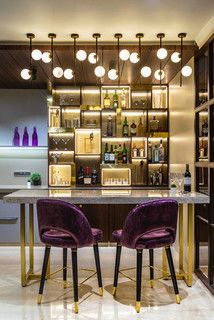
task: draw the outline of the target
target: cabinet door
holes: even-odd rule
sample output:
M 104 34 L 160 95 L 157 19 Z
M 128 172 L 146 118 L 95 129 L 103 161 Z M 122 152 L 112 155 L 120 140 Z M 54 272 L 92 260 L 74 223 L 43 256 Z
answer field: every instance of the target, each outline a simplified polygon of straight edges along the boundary
M 92 204 L 88 205 L 79 205 L 79 206 L 86 216 L 91 226 L 92 227 L 101 229 L 103 232 L 103 238 L 102 242 L 108 242 L 109 240 L 109 228 L 108 209 L 108 205 L 95 205 Z

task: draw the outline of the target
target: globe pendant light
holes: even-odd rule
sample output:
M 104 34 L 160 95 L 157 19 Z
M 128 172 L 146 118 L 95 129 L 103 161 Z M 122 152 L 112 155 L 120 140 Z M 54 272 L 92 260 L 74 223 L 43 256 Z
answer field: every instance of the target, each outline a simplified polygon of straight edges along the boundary
M 51 61 L 51 53 L 49 52 L 44 52 L 42 55 L 42 61 L 45 63 L 50 63 Z
M 29 68 L 26 68 L 22 69 L 20 74 L 22 79 L 27 80 L 32 79 L 30 80 L 35 80 L 36 76 L 36 70 L 32 68 L 32 39 L 36 38 L 34 37 L 36 36 L 32 33 L 27 33 L 27 37 L 29 40 Z
M 56 67 L 53 69 L 53 73 L 54 77 L 59 78 L 61 78 L 63 75 L 63 69 L 60 67 Z
M 166 49 L 162 47 L 162 40 L 165 36 L 165 34 L 163 33 L 158 33 L 157 36 L 158 39 L 159 37 L 160 41 L 160 47 L 157 52 L 157 57 L 161 60 L 165 59 L 167 57 L 168 53 Z
M 122 49 L 119 54 L 120 59 L 123 61 L 127 61 L 129 59 L 130 55 L 130 54 L 129 50 L 126 49 Z
M 93 52 L 89 54 L 88 59 L 91 64 L 96 64 L 99 59 L 99 57 L 95 55 L 97 54 Z
M 38 49 L 34 49 L 31 54 L 32 58 L 37 61 L 39 61 L 42 57 L 42 52 Z
M 117 72 L 118 78 L 117 76 L 118 80 L 118 86 L 120 86 L 120 39 L 122 38 L 122 34 L 121 33 L 117 33 L 113 36 L 117 39 L 117 49 L 118 55 L 117 64 L 118 64 L 117 68 Z
M 98 67 L 97 65 L 94 71 L 95 75 L 100 78 L 104 76 L 105 74 L 105 69 L 102 65 L 98 65 Z M 98 38 L 99 38 L 102 36 L 98 33 L 94 33 L 93 35 L 93 39 L 94 37 L 96 41 L 96 54 L 95 52 L 96 64 L 98 61 Z
M 130 61 L 133 63 L 138 63 L 140 61 L 141 53 L 141 38 L 145 36 L 144 35 L 143 33 L 137 33 L 136 35 L 136 39 L 137 37 L 139 41 L 139 47 L 138 52 L 134 52 L 130 54 Z
M 111 80 L 116 80 L 118 78 L 118 74 L 116 69 L 110 69 L 108 72 L 108 78 Z
M 82 61 L 86 60 L 87 56 L 87 53 L 83 50 L 78 50 L 76 54 L 76 58 L 80 61 Z
M 189 77 L 192 73 L 192 68 L 191 67 L 186 65 L 187 66 L 184 66 L 181 70 L 182 75 L 185 77 Z
M 73 70 L 68 68 L 66 70 L 65 68 L 63 75 L 64 73 L 64 77 L 68 80 L 72 79 L 73 77 Z
M 155 79 L 160 81 L 164 79 L 165 75 L 164 71 L 160 69 L 156 70 L 154 74 L 155 78 Z
M 173 53 L 172 53 L 171 57 L 171 61 L 175 63 L 179 63 L 181 60 L 181 54 L 179 52 L 175 52 Z
M 150 67 L 146 66 L 144 66 L 141 70 L 141 75 L 145 78 L 146 78 L 150 76 L 152 72 Z

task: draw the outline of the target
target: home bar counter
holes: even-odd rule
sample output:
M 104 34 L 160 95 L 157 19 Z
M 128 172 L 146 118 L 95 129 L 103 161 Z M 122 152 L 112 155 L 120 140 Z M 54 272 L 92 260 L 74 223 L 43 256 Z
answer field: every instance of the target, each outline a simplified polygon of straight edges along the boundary
M 177 200 L 179 204 L 179 230 L 178 234 L 179 240 L 179 272 L 177 275 L 178 279 L 183 279 L 188 286 L 192 286 L 193 270 L 194 244 L 194 204 L 205 204 L 209 203 L 209 196 L 200 193 L 194 192 L 183 194 L 175 194 L 167 190 L 154 190 L 112 189 L 58 189 L 25 190 L 20 190 L 7 195 L 3 199 L 4 203 L 9 203 L 20 204 L 20 236 L 21 258 L 21 280 L 22 286 L 26 286 L 29 280 L 39 279 L 40 275 L 34 273 L 34 206 L 39 199 L 48 198 L 62 200 L 78 205 L 86 215 L 93 227 L 98 227 L 104 231 L 104 242 L 111 242 L 111 234 L 114 229 L 121 228 L 125 218 L 130 210 L 136 205 L 149 200 L 155 200 L 165 198 L 169 198 Z M 188 257 L 185 272 L 184 269 L 184 212 L 183 208 L 187 204 L 187 251 Z M 26 262 L 26 220 L 25 208 L 29 204 L 29 228 L 27 232 L 29 233 L 29 271 L 27 271 Z M 163 275 L 166 279 L 168 275 L 165 255 L 163 253 Z

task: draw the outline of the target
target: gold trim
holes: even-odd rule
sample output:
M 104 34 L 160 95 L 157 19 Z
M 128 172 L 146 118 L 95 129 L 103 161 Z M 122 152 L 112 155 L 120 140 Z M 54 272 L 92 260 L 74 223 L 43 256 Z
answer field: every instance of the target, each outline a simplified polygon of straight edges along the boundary
M 99 295 L 102 296 L 103 296 L 103 288 L 101 287 L 99 287 Z
M 193 274 L 193 263 L 194 245 L 194 208 L 193 204 L 188 204 L 188 233 L 187 237 L 188 245 L 188 260 L 187 271 L 186 282 L 188 286 L 192 286 Z
M 150 280 L 150 287 L 153 288 L 154 286 L 154 280 Z
M 67 287 L 67 281 L 64 280 L 63 283 L 63 288 L 66 289 Z
M 42 300 L 42 294 L 38 294 L 38 304 L 41 304 Z
M 20 242 L 21 260 L 21 283 L 24 288 L 27 284 L 26 267 L 26 258 L 25 247 L 26 243 L 25 228 L 25 204 L 21 203 L 23 204 L 20 204 Z
M 116 297 L 117 287 L 113 287 L 112 294 L 114 297 L 115 295 Z
M 79 310 L 78 309 L 78 302 L 74 302 L 74 312 L 77 314 Z
M 176 303 L 179 304 L 180 304 L 181 301 L 180 298 L 179 294 L 176 294 Z
M 29 204 L 29 264 L 31 272 L 33 273 L 34 269 L 34 208 L 33 204 Z
M 140 301 L 136 301 L 136 305 L 135 308 L 137 313 L 139 313 L 141 308 L 141 302 Z
M 183 235 L 183 204 L 179 204 L 179 273 L 182 273 L 183 271 L 183 255 L 184 249 L 183 251 L 184 246 Z

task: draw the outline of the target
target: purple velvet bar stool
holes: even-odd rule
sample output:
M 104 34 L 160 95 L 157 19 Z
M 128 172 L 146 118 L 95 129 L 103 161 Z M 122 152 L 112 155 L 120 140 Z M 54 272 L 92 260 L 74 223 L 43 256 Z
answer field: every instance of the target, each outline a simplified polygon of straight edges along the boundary
M 165 247 L 167 257 L 177 303 L 180 303 L 180 300 L 175 271 L 170 246 L 175 242 L 177 225 L 178 203 L 174 200 L 167 199 L 148 201 L 135 207 L 128 215 L 124 224 L 123 229 L 113 231 L 113 238 L 117 243 L 113 290 L 113 294 L 115 297 L 117 288 L 121 253 L 122 246 L 133 249 L 136 249 L 137 253 L 136 284 L 136 311 L 140 313 L 141 293 L 142 271 L 142 254 L 144 249 L 149 249 L 150 271 L 150 279 L 151 287 L 153 287 L 154 275 L 154 254 L 153 249 Z
M 67 273 L 67 248 L 71 248 L 72 253 L 73 288 L 74 292 L 74 309 L 75 313 L 78 313 L 78 279 L 77 256 L 77 249 L 88 246 L 93 245 L 95 260 L 98 282 L 100 296 L 103 292 L 101 271 L 99 254 L 98 243 L 102 238 L 103 232 L 99 229 L 91 228 L 87 219 L 82 211 L 77 206 L 63 201 L 51 199 L 41 199 L 43 200 L 38 200 L 37 205 L 38 223 L 41 242 L 45 244 L 45 252 L 38 298 L 38 303 L 41 303 L 48 263 L 51 247 L 59 247 L 63 248 L 63 275 L 64 287 L 66 287 Z

